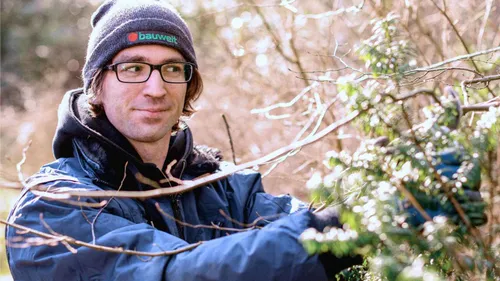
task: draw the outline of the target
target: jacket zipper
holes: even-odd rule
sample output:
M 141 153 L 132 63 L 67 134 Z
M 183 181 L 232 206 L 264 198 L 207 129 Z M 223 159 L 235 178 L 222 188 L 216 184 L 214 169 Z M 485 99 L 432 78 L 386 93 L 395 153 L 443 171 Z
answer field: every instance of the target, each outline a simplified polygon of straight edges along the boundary
M 182 217 L 180 208 L 181 202 L 179 198 L 179 195 L 174 195 L 171 200 L 173 210 L 174 214 L 174 218 L 176 219 L 176 226 L 178 230 L 179 239 L 180 238 L 184 240 L 185 239 L 184 234 L 184 227 L 178 222 L 182 221 Z

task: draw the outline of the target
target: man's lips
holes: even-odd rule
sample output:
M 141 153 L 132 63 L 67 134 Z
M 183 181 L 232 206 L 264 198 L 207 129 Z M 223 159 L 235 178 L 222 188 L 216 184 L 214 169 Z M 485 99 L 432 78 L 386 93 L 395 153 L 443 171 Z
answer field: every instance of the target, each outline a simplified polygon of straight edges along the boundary
M 134 111 L 141 115 L 143 117 L 148 118 L 159 119 L 163 119 L 165 115 L 169 110 L 169 108 L 164 107 L 158 108 L 154 107 L 156 108 L 136 108 Z
M 139 109 L 135 109 L 139 111 L 155 112 L 163 112 L 169 110 L 166 108 L 143 108 Z
M 136 108 L 133 110 L 142 111 L 155 113 L 158 112 L 162 112 L 167 111 L 170 109 L 167 107 L 153 107 L 149 108 L 148 107 L 144 108 Z

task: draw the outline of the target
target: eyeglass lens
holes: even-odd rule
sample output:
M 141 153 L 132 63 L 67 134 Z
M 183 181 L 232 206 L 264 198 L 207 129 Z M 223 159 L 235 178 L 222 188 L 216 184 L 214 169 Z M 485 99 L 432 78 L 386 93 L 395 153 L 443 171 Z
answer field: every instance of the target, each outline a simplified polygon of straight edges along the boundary
M 124 62 L 116 65 L 116 72 L 119 80 L 123 82 L 144 82 L 148 80 L 152 71 L 152 66 L 148 64 L 144 63 L 136 62 Z M 192 75 L 192 65 L 180 62 L 178 63 L 169 63 L 161 65 L 160 72 L 162 77 L 165 82 L 181 83 L 186 82 L 190 80 Z

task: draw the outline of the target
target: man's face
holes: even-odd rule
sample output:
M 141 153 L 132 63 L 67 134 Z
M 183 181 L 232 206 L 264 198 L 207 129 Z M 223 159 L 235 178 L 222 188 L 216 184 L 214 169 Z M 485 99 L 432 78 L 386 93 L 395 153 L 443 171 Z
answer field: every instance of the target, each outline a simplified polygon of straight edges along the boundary
M 149 79 L 143 83 L 123 83 L 117 80 L 116 73 L 112 71 L 107 71 L 104 78 L 103 87 L 97 101 L 102 103 L 105 113 L 112 124 L 128 139 L 133 142 L 148 143 L 154 143 L 166 137 L 170 138 L 171 127 L 176 124 L 182 112 L 187 88 L 187 84 L 171 84 L 163 81 L 158 70 L 153 70 Z M 114 57 L 111 63 L 126 62 L 145 62 L 153 64 L 160 64 L 172 61 L 185 61 L 182 55 L 175 49 L 159 45 L 143 45 L 128 48 L 121 51 Z

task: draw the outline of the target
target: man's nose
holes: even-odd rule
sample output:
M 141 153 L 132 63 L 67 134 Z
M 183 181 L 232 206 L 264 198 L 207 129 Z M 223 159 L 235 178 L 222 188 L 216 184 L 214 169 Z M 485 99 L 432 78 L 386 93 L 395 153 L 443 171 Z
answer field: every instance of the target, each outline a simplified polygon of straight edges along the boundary
M 150 96 L 159 97 L 163 96 L 167 93 L 165 85 L 165 83 L 162 78 L 160 72 L 157 70 L 153 70 L 149 78 L 145 83 L 145 94 Z

